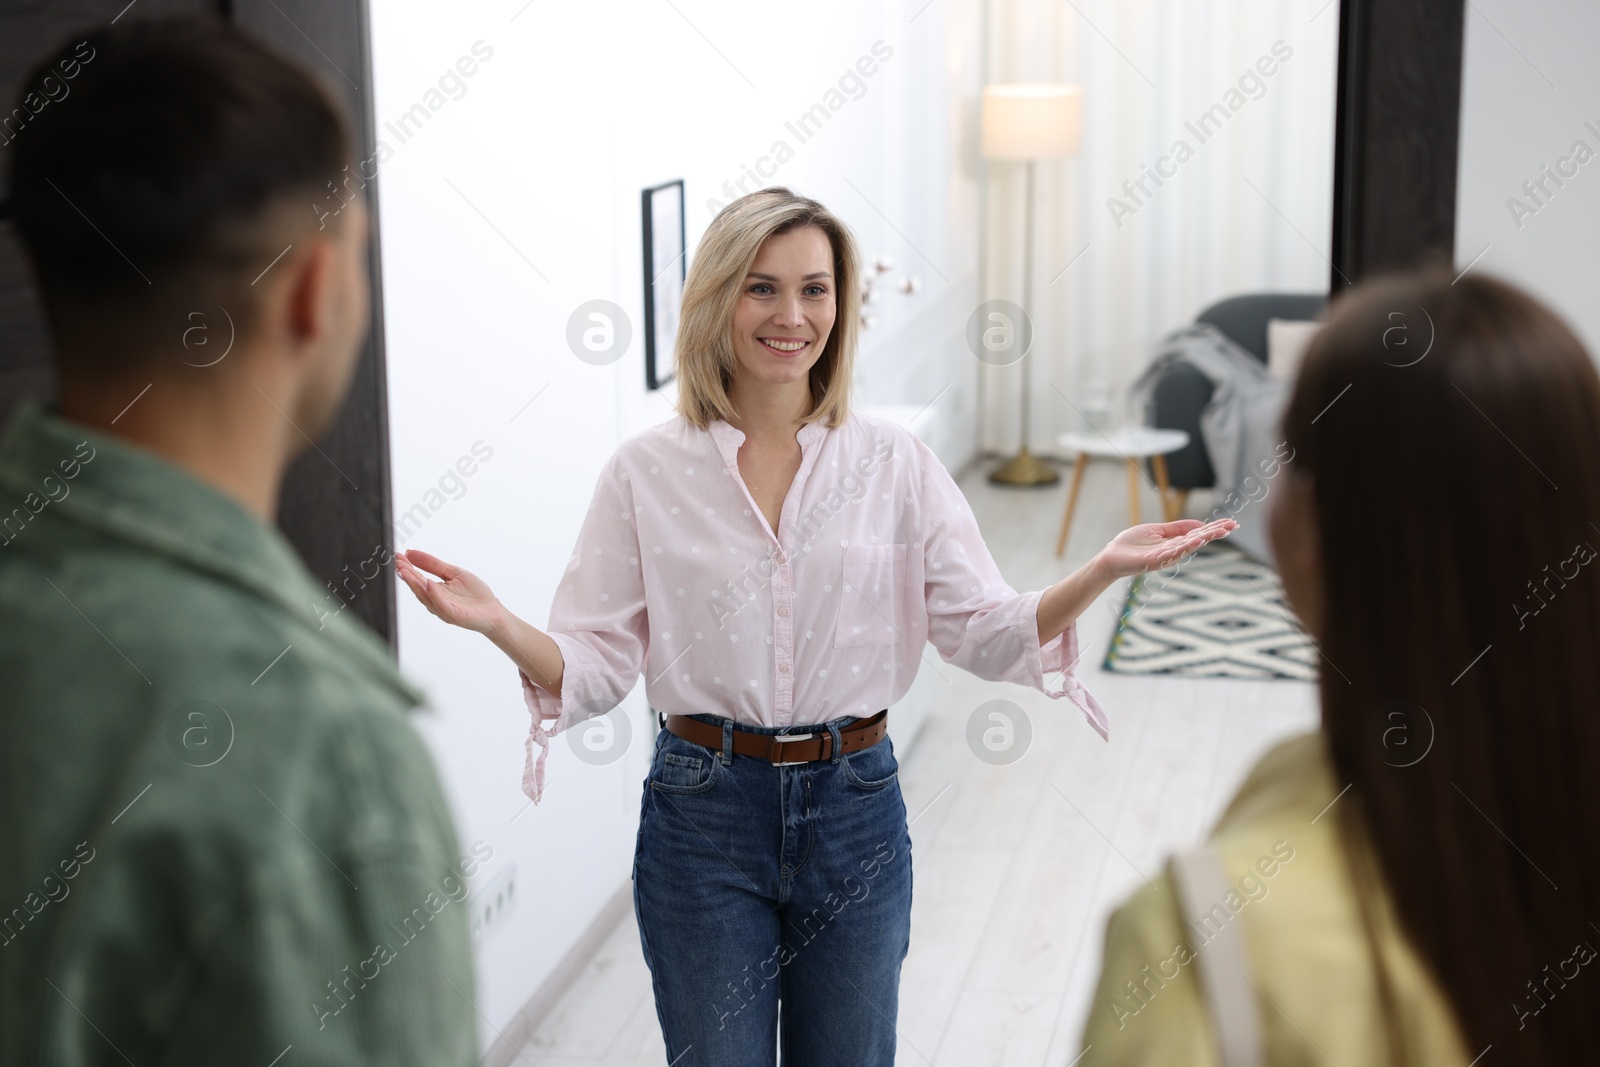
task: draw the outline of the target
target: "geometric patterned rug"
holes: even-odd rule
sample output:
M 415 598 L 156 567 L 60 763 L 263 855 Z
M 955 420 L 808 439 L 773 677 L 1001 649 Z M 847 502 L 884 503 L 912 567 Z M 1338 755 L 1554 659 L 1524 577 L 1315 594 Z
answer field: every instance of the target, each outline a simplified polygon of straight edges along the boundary
M 1273 567 L 1221 542 L 1213 542 L 1185 562 L 1175 577 L 1164 570 L 1135 576 L 1103 664 L 1105 669 L 1120 673 L 1315 681 L 1318 655 L 1285 602 L 1280 581 Z

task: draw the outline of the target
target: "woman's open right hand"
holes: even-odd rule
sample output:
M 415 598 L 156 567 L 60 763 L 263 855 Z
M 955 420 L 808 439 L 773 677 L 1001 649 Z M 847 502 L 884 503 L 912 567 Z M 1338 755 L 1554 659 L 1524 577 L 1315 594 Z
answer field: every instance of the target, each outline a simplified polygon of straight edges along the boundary
M 485 582 L 466 570 L 417 549 L 412 549 L 395 555 L 397 574 L 432 614 L 450 624 L 487 634 L 503 628 L 505 615 L 503 607 Z M 441 581 L 429 580 L 428 574 L 437 576 Z

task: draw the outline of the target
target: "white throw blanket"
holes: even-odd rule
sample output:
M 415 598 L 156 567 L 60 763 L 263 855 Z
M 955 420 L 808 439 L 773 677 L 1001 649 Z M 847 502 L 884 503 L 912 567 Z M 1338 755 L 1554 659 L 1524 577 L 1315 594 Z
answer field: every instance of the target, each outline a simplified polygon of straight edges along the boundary
M 1164 337 L 1150 365 L 1130 388 L 1131 409 L 1149 416 L 1149 406 L 1155 384 L 1174 365 L 1187 362 L 1211 382 L 1215 392 L 1201 414 L 1201 434 L 1216 476 L 1216 502 L 1211 517 L 1233 517 L 1240 525 L 1228 538 L 1230 544 L 1271 563 L 1265 503 L 1284 462 L 1293 459 L 1282 439 L 1279 420 L 1288 398 L 1290 382 L 1269 377 L 1265 366 L 1214 326 L 1199 322 Z

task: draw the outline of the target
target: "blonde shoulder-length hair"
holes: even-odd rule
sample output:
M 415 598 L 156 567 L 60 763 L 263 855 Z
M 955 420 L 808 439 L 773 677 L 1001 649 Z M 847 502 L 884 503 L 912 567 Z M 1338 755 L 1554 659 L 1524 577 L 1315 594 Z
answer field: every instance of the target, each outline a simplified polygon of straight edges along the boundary
M 831 428 L 841 425 L 848 416 L 861 306 L 861 268 L 857 241 L 845 223 L 817 201 L 797 195 L 783 187 L 771 187 L 743 196 L 721 209 L 706 230 L 686 280 L 674 353 L 679 384 L 676 408 L 681 417 L 702 430 L 717 419 L 730 420 L 738 415 L 728 393 L 737 364 L 732 342 L 732 318 L 758 250 L 767 237 L 807 226 L 816 226 L 828 238 L 832 248 L 836 318 L 822 353 L 809 372 L 813 409 L 804 422 L 822 421 Z

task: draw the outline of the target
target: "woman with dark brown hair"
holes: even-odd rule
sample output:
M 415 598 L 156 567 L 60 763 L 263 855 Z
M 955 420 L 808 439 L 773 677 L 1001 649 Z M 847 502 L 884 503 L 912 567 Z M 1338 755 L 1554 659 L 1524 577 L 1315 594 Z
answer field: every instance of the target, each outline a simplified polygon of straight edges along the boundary
M 1292 456 L 1271 495 L 1271 536 L 1287 595 L 1320 650 L 1322 730 L 1277 746 L 1256 765 L 1205 847 L 1173 858 L 1164 875 L 1117 911 L 1108 925 L 1105 962 L 1084 1038 L 1089 1063 L 1591 1063 L 1600 1048 L 1600 806 L 1591 783 L 1600 759 L 1600 567 L 1590 567 L 1600 541 L 1600 378 L 1579 340 L 1552 312 L 1519 290 L 1485 277 L 1427 273 L 1368 282 L 1340 300 L 1307 354 L 1282 426 Z

